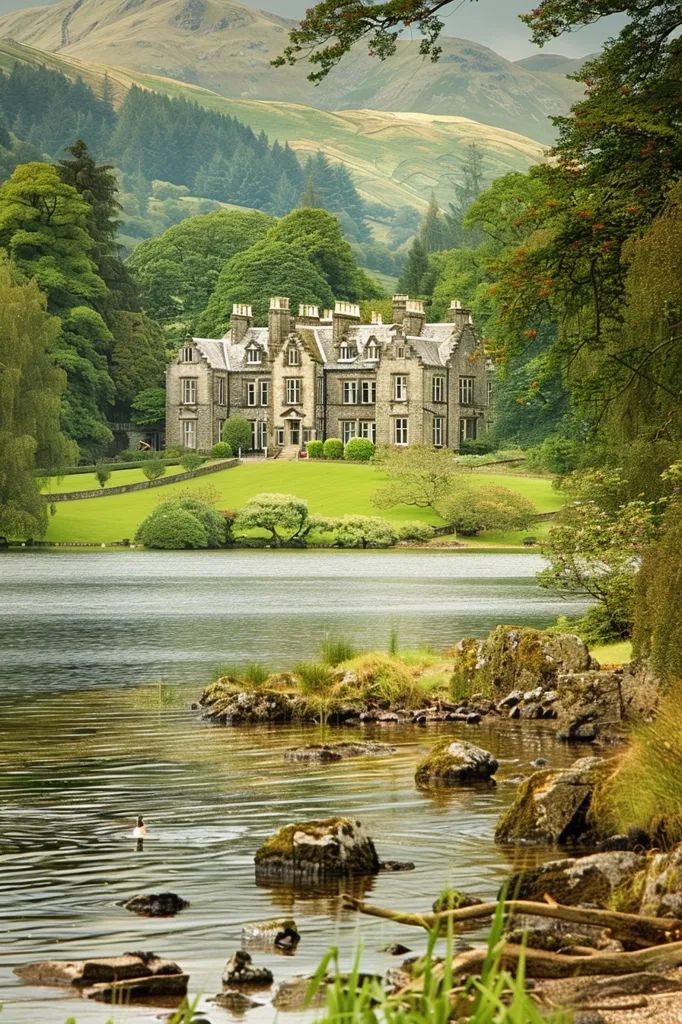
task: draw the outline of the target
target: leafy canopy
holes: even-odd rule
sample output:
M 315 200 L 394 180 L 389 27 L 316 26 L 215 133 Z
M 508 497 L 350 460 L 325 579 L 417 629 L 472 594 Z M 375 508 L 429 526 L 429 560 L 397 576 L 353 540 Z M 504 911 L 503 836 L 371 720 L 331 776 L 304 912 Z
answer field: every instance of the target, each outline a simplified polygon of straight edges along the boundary
M 390 447 L 380 448 L 375 456 L 375 462 L 390 479 L 389 484 L 377 490 L 371 499 L 378 508 L 386 508 L 401 504 L 437 509 L 438 504 L 445 494 L 453 488 L 457 471 L 452 451 L 422 445 L 412 445 L 404 449 Z

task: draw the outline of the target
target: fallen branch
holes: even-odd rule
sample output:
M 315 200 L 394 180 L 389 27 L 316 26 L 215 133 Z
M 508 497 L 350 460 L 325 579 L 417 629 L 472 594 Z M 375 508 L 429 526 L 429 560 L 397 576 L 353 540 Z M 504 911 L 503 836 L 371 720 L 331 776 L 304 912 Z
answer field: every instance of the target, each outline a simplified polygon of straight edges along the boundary
M 613 937 L 644 948 L 682 940 L 682 919 L 650 917 L 605 910 L 564 906 L 553 901 L 544 903 L 520 900 L 508 900 L 503 903 L 504 912 L 555 919 L 573 923 L 594 926 L 609 930 Z M 344 893 L 343 900 L 344 906 L 367 915 L 387 919 L 399 924 L 421 927 L 427 930 L 438 929 L 444 931 L 449 920 L 455 925 L 470 922 L 493 916 L 497 908 L 497 903 L 483 903 L 468 907 L 436 913 L 404 913 L 374 906 Z
M 496 951 L 501 968 L 515 970 L 520 960 L 524 960 L 526 977 L 553 979 L 587 976 L 622 975 L 648 970 L 668 970 L 682 965 L 682 941 L 665 945 L 628 952 L 605 952 L 589 957 L 567 955 L 528 948 L 512 944 L 500 945 Z M 452 961 L 452 977 L 467 977 L 479 974 L 489 954 L 487 947 L 464 952 L 454 957 Z M 418 994 L 424 985 L 421 977 L 411 982 L 395 995 L 400 1001 L 411 994 Z M 441 963 L 434 966 L 430 976 L 437 981 L 442 980 L 445 966 Z

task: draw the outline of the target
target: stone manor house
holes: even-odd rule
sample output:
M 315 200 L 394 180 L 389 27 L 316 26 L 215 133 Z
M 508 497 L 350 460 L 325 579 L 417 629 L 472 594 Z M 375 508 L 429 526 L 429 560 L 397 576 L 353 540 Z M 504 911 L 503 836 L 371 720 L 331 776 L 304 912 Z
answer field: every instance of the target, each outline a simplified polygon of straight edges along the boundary
M 207 451 L 220 439 L 223 422 L 235 414 L 251 421 L 253 450 L 292 454 L 311 439 L 366 437 L 378 444 L 405 446 L 414 443 L 457 449 L 463 441 L 478 438 L 487 424 L 492 377 L 468 310 L 453 300 L 446 323 L 426 323 L 423 303 L 398 294 L 393 299 L 392 324 L 383 324 L 379 315 L 373 315 L 371 324 L 362 324 L 359 307 L 342 301 L 321 317 L 317 306 L 302 305 L 294 316 L 285 297 L 271 298 L 268 327 L 253 327 L 251 306 L 234 305 L 228 333 L 221 339 L 188 339 L 167 371 L 166 442 Z

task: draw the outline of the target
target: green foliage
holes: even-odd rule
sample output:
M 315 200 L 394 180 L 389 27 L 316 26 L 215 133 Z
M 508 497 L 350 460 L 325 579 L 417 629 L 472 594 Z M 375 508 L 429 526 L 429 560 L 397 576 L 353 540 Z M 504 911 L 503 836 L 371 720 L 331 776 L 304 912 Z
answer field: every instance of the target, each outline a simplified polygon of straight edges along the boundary
M 106 424 L 104 411 L 114 396 L 114 386 L 108 370 L 107 357 L 111 343 L 111 335 L 98 308 L 107 300 L 107 289 L 91 257 L 93 242 L 87 231 L 90 208 L 73 187 L 62 182 L 56 169 L 46 164 L 31 163 L 19 166 L 0 188 L 0 246 L 8 250 L 19 273 L 34 279 L 47 296 L 48 310 L 61 318 L 62 329 L 54 354 L 57 364 L 66 371 L 68 384 L 62 410 L 62 424 L 67 435 L 77 441 L 84 452 L 96 454 L 111 441 L 112 435 Z
M 403 541 L 415 541 L 424 543 L 434 537 L 434 528 L 429 524 L 417 521 L 397 524 L 394 529 L 398 540 Z
M 289 494 L 258 494 L 248 502 L 239 512 L 234 523 L 234 531 L 242 533 L 257 529 L 266 531 L 272 543 L 277 546 L 297 540 L 302 542 L 316 523 L 310 518 L 307 503 Z
M 551 564 L 536 577 L 541 586 L 563 593 L 572 593 L 588 596 L 601 605 L 605 614 L 604 629 L 611 638 L 631 636 L 634 610 L 634 591 L 637 559 L 656 533 L 653 506 L 641 500 L 634 500 L 618 507 L 612 512 L 603 508 L 593 499 L 571 505 L 565 509 L 556 525 L 552 527 L 543 546 L 543 553 Z
M 546 438 L 541 445 L 526 451 L 526 461 L 528 469 L 534 472 L 548 472 L 563 476 L 575 470 L 578 466 L 580 455 L 580 445 L 577 441 L 556 436 Z
M 162 460 L 155 458 L 151 458 L 146 461 L 142 467 L 143 474 L 147 480 L 152 481 L 157 480 L 166 473 L 166 467 Z
M 150 387 L 137 392 L 131 403 L 131 419 L 134 424 L 144 426 L 161 422 L 165 419 L 166 403 L 166 396 L 165 389 L 161 387 Z
M 375 446 L 372 441 L 366 438 L 352 438 L 345 446 L 343 458 L 349 461 L 369 461 L 374 457 L 375 451 Z
M 16 281 L 6 261 L 0 261 L 0 537 L 29 539 L 43 536 L 47 525 L 46 505 L 41 498 L 35 472 L 38 466 L 46 474 L 59 472 L 75 455 L 75 446 L 68 443 L 61 432 L 59 418 L 60 400 L 66 386 L 65 374 L 54 366 L 54 353 L 59 337 L 59 320 L 47 313 L 45 299 L 34 281 L 22 283 Z
M 620 757 L 617 768 L 597 794 L 599 819 L 615 832 L 626 833 L 631 829 L 642 829 L 663 845 L 682 842 L 682 776 L 678 768 L 682 760 L 682 685 L 678 677 L 671 685 L 670 692 L 663 699 L 654 722 L 635 728 L 627 750 Z
M 637 576 L 635 597 L 637 612 L 633 637 L 634 657 L 646 657 L 664 680 L 682 679 L 682 631 L 680 627 L 680 609 L 682 605 L 682 503 L 677 493 L 670 503 L 663 520 L 661 536 L 658 541 L 645 549 L 640 570 Z
M 313 440 L 306 443 L 306 448 L 309 458 L 316 459 L 320 459 L 324 457 L 324 443 L 320 440 Z
M 323 454 L 325 459 L 334 460 L 342 459 L 344 450 L 343 442 L 338 438 L 328 438 L 323 445 Z
M 170 549 L 199 548 L 217 548 L 223 546 L 225 539 L 225 525 L 221 516 L 205 502 L 195 498 L 188 497 L 172 499 L 161 503 L 154 510 L 140 525 L 134 538 L 146 547 Z
M 115 311 L 110 317 L 112 338 L 111 355 L 111 374 L 116 394 L 116 403 L 125 419 L 129 410 L 139 411 L 137 400 L 140 393 L 146 395 L 153 390 L 156 394 L 163 389 L 167 361 L 163 333 L 159 325 L 142 312 Z M 165 414 L 165 408 L 162 416 L 145 422 L 158 422 Z
M 327 665 L 335 667 L 343 662 L 355 657 L 358 652 L 350 642 L 342 638 L 328 638 L 320 645 L 320 652 L 322 661 Z
M 392 525 L 385 520 L 378 517 L 355 515 L 349 515 L 326 522 L 325 528 L 333 533 L 335 545 L 346 548 L 383 548 L 393 546 L 396 542 L 396 534 Z
M 474 489 L 466 485 L 459 485 L 457 490 L 444 496 L 438 504 L 438 510 L 443 519 L 459 533 L 465 535 L 474 535 L 488 529 L 501 530 L 516 530 L 526 528 L 531 522 L 535 513 L 535 507 L 527 498 L 507 488 L 495 486 L 490 486 Z
M 95 470 L 95 477 L 101 488 L 104 488 L 111 476 L 111 469 L 104 464 L 98 464 Z
M 204 461 L 203 457 L 196 452 L 192 451 L 186 451 L 180 458 L 179 463 L 184 470 L 188 472 L 194 471 L 202 465 Z
M 327 282 L 335 298 L 352 301 L 378 294 L 377 290 L 359 269 L 350 246 L 343 236 L 338 219 L 326 210 L 304 208 L 293 211 L 269 230 L 266 241 L 273 243 L 283 243 L 294 248 L 304 255 Z M 289 294 L 285 291 L 271 294 Z
M 227 419 L 223 425 L 221 436 L 221 440 L 229 445 L 234 453 L 241 451 L 247 451 L 251 449 L 252 441 L 251 427 L 249 421 L 240 416 L 232 416 Z
M 396 657 L 399 653 L 399 636 L 397 628 L 392 628 L 390 632 L 388 649 L 391 656 Z
M 199 520 L 188 511 L 176 506 L 170 507 L 165 503 L 140 524 L 134 539 L 148 548 L 178 550 L 190 548 L 197 549 L 209 547 L 206 532 Z
M 233 450 L 231 445 L 226 441 L 220 441 L 213 446 L 211 450 L 211 456 L 216 459 L 229 459 L 233 457 Z
M 332 680 L 332 669 L 330 665 L 324 662 L 304 662 L 296 665 L 294 670 L 301 692 L 306 695 L 313 694 L 323 694 L 327 692 Z
M 135 249 L 127 264 L 136 280 L 145 310 L 152 316 L 165 321 L 181 317 L 190 326 L 206 306 L 223 267 L 235 255 L 263 239 L 274 222 L 273 218 L 261 213 L 220 210 L 206 215 L 189 217 L 156 237 L 145 240 Z
M 252 304 L 255 324 L 267 325 L 270 296 L 285 295 L 290 298 L 292 308 L 297 309 L 299 304 L 313 304 L 327 308 L 335 303 L 333 293 L 327 281 L 299 247 L 291 244 L 266 239 L 239 253 L 227 262 L 220 273 L 214 290 L 203 313 L 198 320 L 198 329 L 205 336 L 219 336 L 226 330 L 233 304 L 247 300 Z
M 457 469 L 452 453 L 446 449 L 438 449 L 423 445 L 412 445 L 405 449 L 386 447 L 377 451 L 375 461 L 391 480 L 388 485 L 377 490 L 372 500 L 378 508 L 388 508 L 400 504 L 412 505 L 436 510 L 439 502 L 454 484 Z

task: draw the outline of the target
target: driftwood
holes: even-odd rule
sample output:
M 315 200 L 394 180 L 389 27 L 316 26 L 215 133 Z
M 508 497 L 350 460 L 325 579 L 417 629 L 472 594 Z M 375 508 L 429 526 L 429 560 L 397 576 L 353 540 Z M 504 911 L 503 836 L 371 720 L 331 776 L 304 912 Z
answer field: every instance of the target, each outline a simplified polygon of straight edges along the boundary
M 649 947 L 664 944 L 682 943 L 682 920 L 662 917 L 650 917 L 598 909 L 564 906 L 546 897 L 547 902 L 516 900 L 505 901 L 503 906 L 506 913 L 548 918 L 598 927 L 609 931 L 613 937 L 645 950 Z M 375 906 L 344 894 L 343 901 L 347 908 L 354 909 L 364 914 L 390 920 L 397 923 L 431 930 L 435 928 L 444 929 L 449 921 L 456 925 L 491 917 L 497 909 L 498 903 L 483 903 L 468 907 L 436 913 L 403 913 Z
M 682 965 L 682 941 L 665 945 L 623 953 L 611 952 L 596 953 L 592 956 L 573 956 L 532 949 L 517 945 L 501 943 L 497 950 L 501 966 L 506 969 L 514 970 L 521 960 L 525 961 L 525 972 L 527 977 L 553 979 L 589 976 L 621 975 L 650 970 L 668 970 Z M 453 978 L 470 976 L 479 974 L 489 954 L 488 949 L 475 949 L 456 955 L 451 962 Z M 396 995 L 399 999 L 421 991 L 424 980 L 420 977 L 411 982 Z M 430 973 L 435 980 L 442 980 L 444 969 L 443 964 L 436 964 Z

